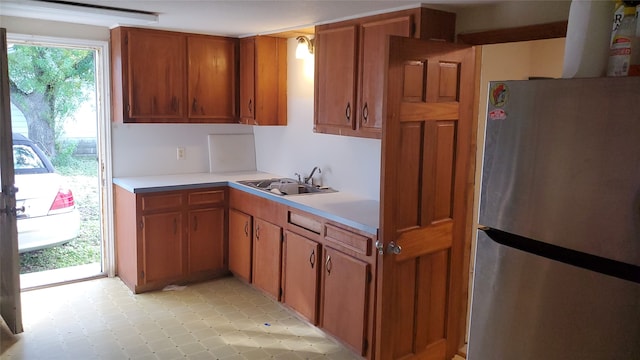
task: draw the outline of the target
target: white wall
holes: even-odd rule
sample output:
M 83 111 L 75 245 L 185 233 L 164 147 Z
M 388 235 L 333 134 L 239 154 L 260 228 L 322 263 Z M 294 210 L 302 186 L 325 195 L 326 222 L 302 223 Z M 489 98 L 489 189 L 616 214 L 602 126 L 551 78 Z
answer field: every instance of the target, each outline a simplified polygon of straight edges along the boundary
M 104 27 L 93 26 L 50 21 L 1 16 L 0 17 L 0 26 L 6 28 L 8 33 L 13 33 L 27 35 L 34 35 L 55 37 L 90 40 L 99 40 L 108 41 L 110 32 L 108 28 Z
M 258 170 L 279 174 L 292 177 L 296 172 L 306 176 L 314 166 L 319 166 L 322 170 L 321 178 L 316 178 L 321 182 L 336 189 L 359 195 L 371 199 L 379 200 L 381 140 L 369 139 L 313 133 L 314 101 L 314 87 L 313 76 L 305 71 L 305 62 L 313 61 L 313 59 L 300 60 L 295 58 L 296 39 L 288 39 L 288 82 L 287 86 L 288 116 L 288 127 L 254 127 Z M 307 62 L 307 66 L 314 65 Z

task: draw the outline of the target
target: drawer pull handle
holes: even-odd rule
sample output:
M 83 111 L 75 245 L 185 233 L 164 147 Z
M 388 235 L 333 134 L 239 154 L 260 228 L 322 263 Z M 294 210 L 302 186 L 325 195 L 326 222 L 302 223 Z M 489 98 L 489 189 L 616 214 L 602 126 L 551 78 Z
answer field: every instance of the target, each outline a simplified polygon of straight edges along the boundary
M 368 104 L 366 101 L 363 108 L 363 122 L 366 124 L 368 121 Z
M 330 255 L 328 255 L 326 260 L 325 265 L 328 274 L 332 273 L 331 272 L 332 264 Z
M 348 102 L 345 111 L 345 116 L 348 124 L 351 120 L 351 107 L 350 102 Z
M 246 238 L 247 236 L 248 238 L 249 233 L 248 232 L 248 222 L 245 222 L 244 230 Z
M 258 225 L 256 228 L 256 239 L 259 240 L 260 236 L 260 228 Z
M 310 264 L 312 269 L 314 268 L 315 262 L 315 248 L 311 253 L 309 259 Z

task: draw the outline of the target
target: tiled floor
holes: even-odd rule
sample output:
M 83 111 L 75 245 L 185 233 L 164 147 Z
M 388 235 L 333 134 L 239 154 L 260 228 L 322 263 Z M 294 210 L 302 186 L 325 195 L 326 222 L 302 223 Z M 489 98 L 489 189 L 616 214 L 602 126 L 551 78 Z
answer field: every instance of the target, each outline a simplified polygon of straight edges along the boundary
M 256 290 L 232 277 L 188 286 L 182 290 L 160 291 L 135 295 L 117 278 L 105 278 L 26 292 L 22 293 L 24 333 L 17 336 L 1 332 L 0 356 L 4 359 L 227 359 L 360 359 L 318 329 L 300 320 L 281 305 Z

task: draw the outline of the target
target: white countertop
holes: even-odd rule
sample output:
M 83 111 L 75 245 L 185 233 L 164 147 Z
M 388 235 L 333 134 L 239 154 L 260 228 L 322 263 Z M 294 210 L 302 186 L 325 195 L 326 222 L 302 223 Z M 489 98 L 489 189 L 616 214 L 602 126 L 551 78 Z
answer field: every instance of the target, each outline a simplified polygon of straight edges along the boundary
M 113 178 L 113 183 L 133 193 L 142 193 L 172 190 L 189 189 L 216 186 L 228 186 L 248 192 L 283 204 L 304 211 L 344 224 L 376 236 L 379 225 L 379 201 L 367 199 L 347 193 L 339 191 L 332 193 L 290 195 L 282 196 L 243 185 L 237 182 L 244 180 L 253 180 L 284 177 L 275 174 L 253 171 L 245 172 L 223 173 L 202 173 Z

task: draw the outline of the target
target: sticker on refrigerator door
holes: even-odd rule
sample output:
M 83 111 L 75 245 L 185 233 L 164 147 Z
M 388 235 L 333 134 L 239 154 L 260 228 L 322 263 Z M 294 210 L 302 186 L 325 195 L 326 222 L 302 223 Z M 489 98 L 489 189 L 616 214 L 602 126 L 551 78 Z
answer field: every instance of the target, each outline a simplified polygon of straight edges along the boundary
M 507 116 L 506 117 L 506 112 L 502 109 L 493 109 L 495 110 L 491 110 L 488 114 L 488 119 L 493 120 L 505 120 Z
M 493 83 L 489 90 L 489 99 L 491 104 L 496 107 L 503 107 L 506 103 L 508 99 L 508 89 L 505 83 Z

